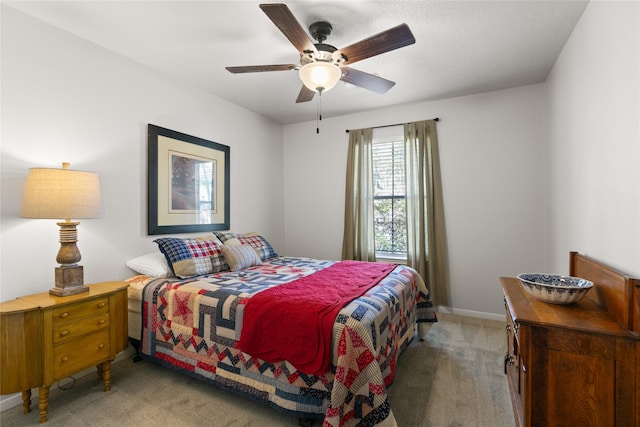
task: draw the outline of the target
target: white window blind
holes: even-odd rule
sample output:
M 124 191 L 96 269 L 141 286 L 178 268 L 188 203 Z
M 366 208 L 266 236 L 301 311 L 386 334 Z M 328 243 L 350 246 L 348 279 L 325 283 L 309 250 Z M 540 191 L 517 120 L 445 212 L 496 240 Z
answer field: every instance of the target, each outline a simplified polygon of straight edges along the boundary
M 404 145 L 402 131 L 402 127 L 396 127 L 395 131 L 386 129 L 386 135 L 381 137 L 374 133 L 372 152 L 374 187 L 374 220 L 376 257 L 389 257 L 406 258 L 407 242 L 406 235 L 405 160 Z

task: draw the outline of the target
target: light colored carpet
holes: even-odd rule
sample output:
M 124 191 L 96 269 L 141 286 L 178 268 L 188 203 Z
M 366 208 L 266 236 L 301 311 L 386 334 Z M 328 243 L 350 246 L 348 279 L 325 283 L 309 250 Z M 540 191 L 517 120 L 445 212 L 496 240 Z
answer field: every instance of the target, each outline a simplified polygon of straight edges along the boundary
M 514 421 L 503 364 L 506 341 L 503 322 L 465 317 L 439 313 L 439 322 L 430 326 L 424 341 L 415 340 L 400 357 L 394 384 L 388 389 L 391 406 L 400 427 L 513 427 Z M 82 427 L 89 426 L 198 426 L 202 425 L 226 427 L 255 426 L 298 426 L 297 420 L 268 407 L 231 392 L 201 382 L 148 361 L 136 363 L 129 359 L 112 364 L 112 390 L 106 394 L 95 374 L 79 378 L 70 390 L 51 389 L 48 426 Z M 33 398 L 31 414 L 23 414 L 21 406 L 12 408 L 0 413 L 1 427 L 38 425 L 37 398 Z M 313 425 L 320 426 L 321 422 L 317 419 Z

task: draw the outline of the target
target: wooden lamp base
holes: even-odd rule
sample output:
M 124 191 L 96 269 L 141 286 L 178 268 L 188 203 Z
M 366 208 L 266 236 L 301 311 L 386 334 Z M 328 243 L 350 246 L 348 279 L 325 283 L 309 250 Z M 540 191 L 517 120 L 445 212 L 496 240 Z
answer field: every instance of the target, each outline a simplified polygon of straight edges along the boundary
M 77 239 L 77 228 L 78 222 L 68 221 L 56 223 L 60 226 L 60 241 L 61 245 L 56 260 L 61 265 L 55 269 L 55 288 L 50 289 L 49 293 L 58 296 L 64 296 L 76 294 L 89 291 L 88 287 L 84 285 L 83 276 L 83 267 L 77 264 L 81 258 L 80 253 L 76 245 Z
M 75 266 L 63 266 L 55 268 L 55 288 L 50 289 L 49 293 L 58 296 L 64 296 L 76 294 L 89 291 L 89 287 L 83 284 L 83 267 L 77 265 Z

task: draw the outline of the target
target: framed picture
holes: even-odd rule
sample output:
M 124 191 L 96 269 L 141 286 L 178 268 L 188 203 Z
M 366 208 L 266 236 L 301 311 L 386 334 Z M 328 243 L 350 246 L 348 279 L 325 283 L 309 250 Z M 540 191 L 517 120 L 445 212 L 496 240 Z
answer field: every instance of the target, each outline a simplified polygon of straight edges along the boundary
M 230 222 L 229 183 L 230 147 L 193 136 L 149 124 L 148 129 L 148 235 L 178 233 L 187 233 L 229 229 Z

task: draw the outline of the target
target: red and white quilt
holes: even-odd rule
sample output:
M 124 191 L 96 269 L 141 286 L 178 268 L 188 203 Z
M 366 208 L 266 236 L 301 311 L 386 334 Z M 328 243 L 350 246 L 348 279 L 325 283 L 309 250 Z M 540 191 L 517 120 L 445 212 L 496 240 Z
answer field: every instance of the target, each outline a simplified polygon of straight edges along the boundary
M 330 362 L 326 372 L 304 372 L 289 361 L 271 357 L 268 362 L 239 349 L 246 306 L 252 297 L 275 287 L 292 282 L 333 266 L 335 262 L 304 258 L 278 257 L 266 261 L 261 265 L 234 272 L 224 272 L 184 280 L 174 279 L 151 279 L 142 292 L 142 314 L 141 354 L 165 365 L 206 381 L 237 391 L 299 418 L 323 418 L 325 426 L 374 425 L 395 425 L 395 420 L 387 399 L 386 389 L 393 381 L 398 356 L 414 337 L 416 322 L 434 322 L 436 317 L 424 282 L 413 269 L 403 266 L 393 266 L 361 294 L 338 310 L 331 326 L 330 343 Z M 326 278 L 326 284 L 321 280 L 312 286 L 325 286 L 329 296 L 342 286 Z M 260 325 L 260 333 L 268 332 L 268 327 L 282 329 L 282 323 L 272 322 L 267 321 Z M 310 281 L 300 280 L 302 287 Z

